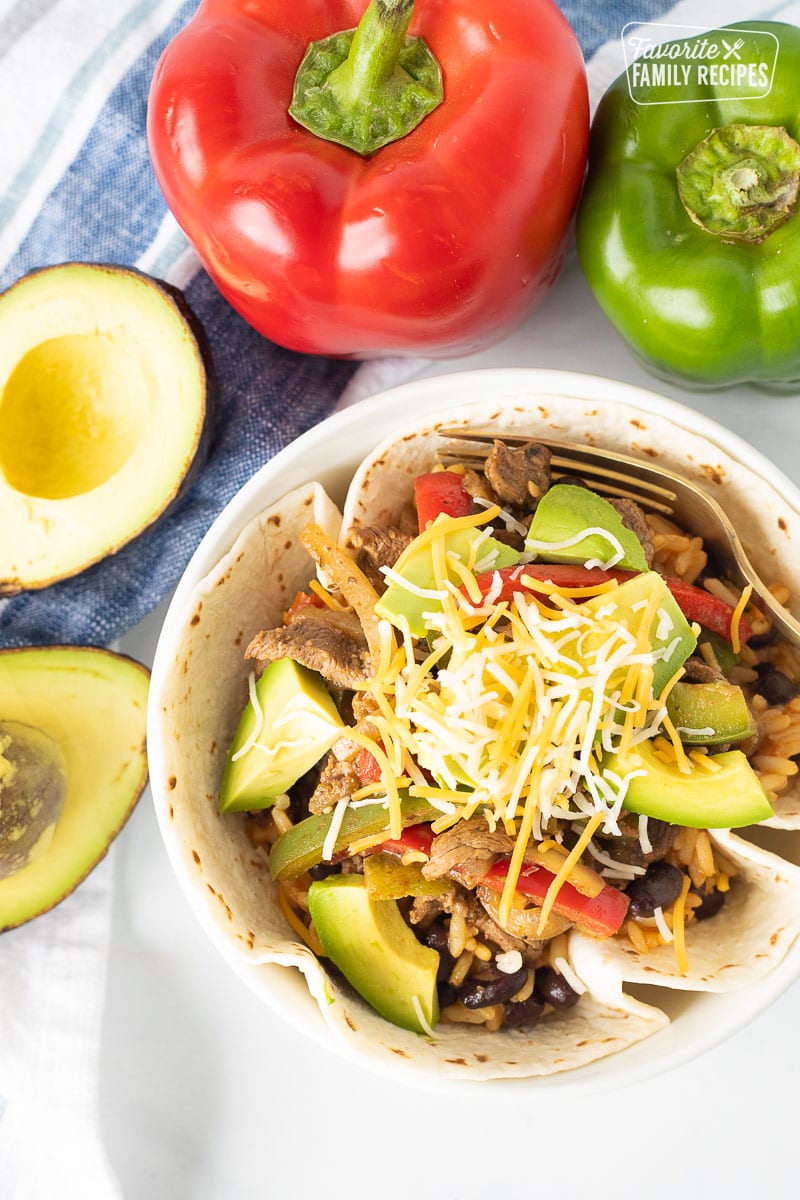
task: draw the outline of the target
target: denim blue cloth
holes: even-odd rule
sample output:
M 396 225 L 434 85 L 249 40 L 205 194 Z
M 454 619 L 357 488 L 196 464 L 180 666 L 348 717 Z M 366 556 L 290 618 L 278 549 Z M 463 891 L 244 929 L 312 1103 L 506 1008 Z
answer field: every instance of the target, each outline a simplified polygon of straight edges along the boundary
M 187 299 L 206 329 L 219 386 L 213 440 L 200 476 L 167 516 L 115 555 L 75 577 L 41 591 L 25 593 L 0 604 L 0 647 L 60 642 L 107 644 L 141 621 L 175 585 L 200 538 L 223 506 L 252 474 L 280 448 L 331 412 L 355 368 L 353 364 L 290 353 L 259 336 L 235 314 L 202 272 L 186 288 Z M 149 164 L 145 134 L 146 99 L 152 71 L 165 45 L 194 13 L 198 0 L 186 0 L 171 23 L 126 72 L 107 99 L 71 165 L 51 191 L 0 278 L 3 288 L 34 267 L 71 260 L 134 264 L 151 244 L 167 211 Z M 618 0 L 600 5 L 587 0 L 566 0 L 560 5 L 576 31 L 587 59 L 606 40 L 617 35 L 627 20 L 649 20 L 669 10 L 660 0 Z M 0 223 L 10 216 L 16 193 L 27 183 L 23 176 L 0 199 Z M 156 7 L 144 0 L 135 11 Z M 48 145 L 33 148 L 44 156 Z

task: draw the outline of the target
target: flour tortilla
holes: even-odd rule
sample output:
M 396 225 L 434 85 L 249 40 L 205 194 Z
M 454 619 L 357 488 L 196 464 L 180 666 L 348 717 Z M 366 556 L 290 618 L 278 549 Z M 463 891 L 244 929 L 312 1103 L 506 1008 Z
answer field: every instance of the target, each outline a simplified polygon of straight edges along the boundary
M 620 402 L 611 407 L 597 401 L 560 393 L 549 398 L 537 395 L 527 400 L 518 394 L 462 405 L 439 413 L 428 423 L 407 428 L 384 440 L 364 461 L 352 480 L 343 509 L 342 540 L 347 544 L 354 526 L 397 522 L 399 511 L 413 504 L 413 479 L 432 468 L 446 439 L 440 435 L 440 429 L 481 429 L 600 446 L 668 467 L 703 487 L 724 509 L 734 525 L 757 571 L 767 583 L 785 583 L 800 605 L 800 512 L 783 497 L 770 481 L 732 457 L 727 451 L 661 413 L 645 411 Z M 800 774 L 774 803 L 774 816 L 764 823 L 777 829 L 800 829 Z
M 800 594 L 800 515 L 766 481 L 710 443 L 663 416 L 621 405 L 610 408 L 580 398 L 560 395 L 550 405 L 539 396 L 526 405 L 518 396 L 506 402 L 496 399 L 439 413 L 431 424 L 406 430 L 387 439 L 364 461 L 352 481 L 344 506 L 341 540 L 348 545 L 356 526 L 398 522 L 398 514 L 413 505 L 413 480 L 432 468 L 448 439 L 439 434 L 441 429 L 486 429 L 602 446 L 662 464 L 703 485 L 726 509 L 763 578 L 787 583 L 795 596 Z M 668 945 L 641 957 L 624 937 L 597 941 L 574 930 L 570 935 L 570 954 L 580 976 L 595 989 L 604 980 L 698 991 L 726 991 L 752 983 L 770 971 L 783 957 L 800 932 L 800 869 L 726 831 L 712 831 L 712 836 L 740 872 L 721 911 L 714 919 L 687 924 L 688 974 L 680 975 L 674 948 Z M 775 816 L 763 824 L 783 829 L 800 829 L 800 787 L 795 782 L 775 805 Z
M 531 1030 L 491 1033 L 474 1026 L 440 1026 L 431 1040 L 387 1024 L 345 986 L 335 981 L 291 930 L 279 909 L 265 860 L 253 849 L 242 814 L 219 815 L 217 797 L 226 751 L 247 696 L 248 665 L 242 656 L 249 639 L 261 629 L 277 625 L 296 591 L 306 585 L 313 569 L 297 535 L 309 519 L 345 540 L 354 523 L 369 524 L 395 518 L 400 505 L 411 502 L 413 478 L 435 462 L 437 427 L 473 425 L 600 444 L 660 461 L 704 483 L 723 501 L 765 577 L 781 579 L 800 595 L 800 515 L 763 479 L 669 419 L 621 404 L 610 409 L 577 397 L 557 395 L 550 406 L 539 397 L 463 406 L 423 428 L 410 430 L 383 443 L 356 472 L 342 518 L 318 484 L 295 490 L 248 525 L 232 548 L 194 592 L 184 614 L 182 649 L 159 695 L 163 718 L 153 735 L 160 740 L 165 768 L 152 784 L 164 836 L 207 926 L 226 955 L 246 965 L 270 964 L 299 969 L 320 1009 L 321 1025 L 366 1064 L 382 1061 L 422 1075 L 476 1080 L 545 1076 L 578 1068 L 633 1045 L 669 1024 L 665 1013 L 626 994 L 624 985 L 633 980 L 704 991 L 742 986 L 769 971 L 788 949 L 799 928 L 800 873 L 781 859 L 722 833 L 715 835 L 738 864 L 742 876 L 720 917 L 688 930 L 691 976 L 680 978 L 669 947 L 643 961 L 607 943 L 571 934 L 569 958 L 589 989 L 575 1009 L 550 1014 Z M 792 795 L 773 820 L 779 827 L 800 827 L 800 797 Z
M 382 1019 L 346 986 L 334 980 L 288 925 L 279 907 L 265 858 L 258 855 L 247 833 L 245 815 L 218 813 L 218 791 L 227 749 L 248 694 L 249 666 L 243 652 L 255 632 L 278 625 L 297 590 L 306 586 L 314 570 L 298 539 L 299 531 L 313 519 L 335 538 L 339 532 L 340 514 L 317 483 L 293 491 L 246 526 L 232 548 L 197 587 L 184 612 L 182 646 L 160 696 L 161 722 L 153 735 L 159 739 L 165 763 L 159 778 L 153 778 L 153 792 L 167 846 L 214 939 L 228 955 L 250 965 L 275 964 L 301 971 L 330 1032 L 366 1062 L 382 1060 L 416 1073 L 478 1080 L 547 1075 L 579 1067 L 630 1046 L 665 1026 L 669 1019 L 659 1010 L 624 994 L 621 983 L 610 974 L 572 1010 L 550 1014 L 531 1030 L 489 1033 L 476 1026 L 440 1025 L 433 1040 L 398 1028 Z

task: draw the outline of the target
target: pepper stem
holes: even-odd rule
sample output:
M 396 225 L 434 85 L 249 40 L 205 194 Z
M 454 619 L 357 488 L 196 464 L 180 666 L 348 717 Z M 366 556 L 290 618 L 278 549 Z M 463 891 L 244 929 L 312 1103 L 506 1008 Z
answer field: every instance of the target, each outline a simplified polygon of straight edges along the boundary
M 730 125 L 713 131 L 691 151 L 677 168 L 678 191 L 689 217 L 703 229 L 724 241 L 761 242 L 795 213 L 800 195 L 800 146 L 783 127 L 738 125 Z
M 289 114 L 300 124 L 318 136 L 339 143 L 365 156 L 412 131 L 441 101 L 443 93 L 440 66 L 422 38 L 406 36 L 413 11 L 413 0 L 371 0 L 358 26 L 310 44 L 297 72 Z

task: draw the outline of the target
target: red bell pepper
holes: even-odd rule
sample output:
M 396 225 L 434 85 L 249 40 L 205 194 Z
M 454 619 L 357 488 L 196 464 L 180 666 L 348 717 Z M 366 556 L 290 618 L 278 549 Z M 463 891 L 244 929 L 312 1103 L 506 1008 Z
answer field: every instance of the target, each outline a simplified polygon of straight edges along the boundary
M 439 471 L 415 477 L 415 498 L 420 532 L 424 531 L 430 523 L 443 513 L 451 517 L 460 517 L 468 515 L 471 510 L 471 498 L 464 486 L 463 476 L 453 471 Z
M 520 565 L 482 574 L 477 577 L 477 583 L 483 597 L 491 596 L 495 602 L 510 601 L 515 594 L 526 590 L 523 580 L 525 575 L 538 580 L 547 581 L 566 588 L 590 587 L 615 579 L 622 583 L 637 574 L 631 571 L 566 564 L 536 564 Z M 687 620 L 696 622 L 730 642 L 734 608 L 705 590 L 673 577 L 663 577 L 665 582 Z M 739 641 L 743 646 L 753 635 L 752 627 L 742 616 L 739 621 Z
M 571 884 L 566 882 L 561 885 L 553 907 L 554 912 L 565 917 L 588 932 L 601 937 L 610 936 L 618 932 L 627 914 L 629 899 L 624 893 L 606 883 L 598 896 L 589 897 L 582 894 Z M 549 870 L 537 865 L 525 864 L 516 885 L 516 892 L 542 903 L 555 877 Z M 508 872 L 509 859 L 501 859 L 494 863 L 481 881 L 483 885 L 497 892 L 502 892 Z
M 383 851 L 400 855 L 412 852 L 421 852 L 429 856 L 434 836 L 430 825 L 424 823 L 405 827 L 398 839 L 390 839 L 375 847 L 375 851 Z
M 356 772 L 361 783 L 363 785 L 381 780 L 381 768 L 376 758 L 366 747 L 362 747 L 357 755 L 355 765 Z
M 148 130 L 152 162 L 167 202 L 221 291 L 246 320 L 272 340 L 297 351 L 363 358 L 395 353 L 446 357 L 476 351 L 505 337 L 547 293 L 563 261 L 570 223 L 582 180 L 588 139 L 587 89 L 580 47 L 553 0 L 416 0 L 344 0 L 323 4 L 316 0 L 202 0 L 196 15 L 167 48 L 155 72 L 149 101 Z M 418 82 L 397 54 L 417 52 L 404 33 L 410 15 L 409 34 L 423 39 L 441 72 L 443 99 L 407 134 L 363 153 L 328 139 L 373 109 L 377 125 L 399 125 Z M 293 100 L 296 76 L 309 44 L 356 26 L 364 21 L 348 44 L 354 56 Z M 289 114 L 314 105 L 315 86 L 343 103 L 326 138 L 307 129 Z

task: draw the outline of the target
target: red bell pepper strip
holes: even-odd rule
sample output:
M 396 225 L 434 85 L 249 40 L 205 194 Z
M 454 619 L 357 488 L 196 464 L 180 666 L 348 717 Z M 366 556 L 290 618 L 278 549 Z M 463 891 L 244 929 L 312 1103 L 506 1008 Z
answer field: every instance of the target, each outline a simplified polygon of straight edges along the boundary
M 405 827 L 398 839 L 390 839 L 375 847 L 375 851 L 382 851 L 402 855 L 411 852 L 421 852 L 429 856 L 434 836 L 430 825 L 424 823 Z
M 561 885 L 553 907 L 554 912 L 563 916 L 593 935 L 603 937 L 610 936 L 618 932 L 627 914 L 629 899 L 624 893 L 606 883 L 598 896 L 588 898 L 567 881 Z M 516 885 L 516 892 L 542 903 L 555 877 L 550 871 L 538 865 L 525 864 Z M 509 859 L 500 859 L 490 868 L 481 881 L 482 885 L 501 893 L 508 873 Z
M 296 614 L 309 606 L 319 608 L 324 608 L 324 603 L 321 598 L 312 593 L 298 591 L 295 596 L 285 615 L 284 623 L 288 625 Z
M 415 480 L 415 497 L 420 533 L 441 514 L 456 518 L 468 515 L 471 510 L 471 498 L 464 486 L 463 476 L 453 471 L 440 471 L 418 476 Z
M 381 781 L 381 768 L 376 758 L 366 747 L 362 747 L 357 755 L 355 765 L 356 772 L 362 785 L 370 783 Z
M 515 594 L 525 590 L 524 575 L 567 588 L 590 587 L 613 579 L 623 582 L 635 576 L 636 572 L 616 569 L 591 568 L 568 564 L 521 564 L 476 576 L 482 597 L 491 596 L 494 602 L 510 601 Z M 687 619 L 698 623 L 730 642 L 734 608 L 705 590 L 668 575 L 664 581 Z M 743 646 L 753 635 L 752 627 L 742 616 L 739 621 L 739 641 Z
M 167 47 L 154 73 L 148 108 L 148 136 L 152 162 L 165 199 L 222 293 L 249 323 L 274 342 L 298 351 L 364 359 L 394 353 L 443 357 L 475 352 L 506 337 L 547 294 L 563 262 L 586 161 L 589 115 L 585 70 L 578 41 L 553 0 L 451 0 L 416 0 L 407 33 L 423 39 L 442 70 L 443 99 L 412 131 L 366 155 L 313 133 L 290 115 L 297 72 L 310 44 L 341 32 L 412 7 L 392 0 L 349 0 L 326 3 L 315 0 L 203 0 L 193 18 Z M 349 72 L 348 82 L 359 104 L 377 77 L 395 84 L 403 62 L 389 55 L 378 46 L 377 71 Z

